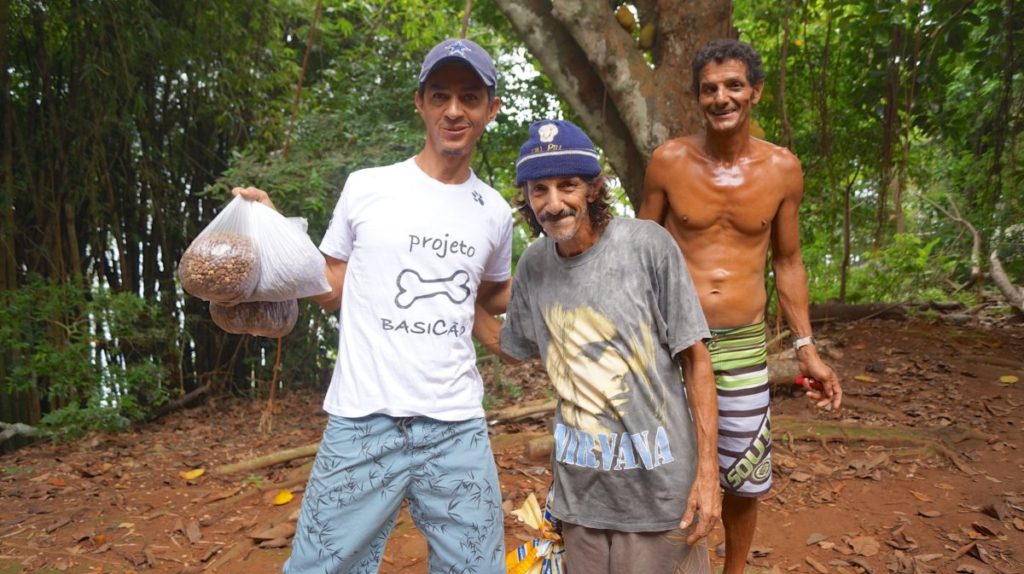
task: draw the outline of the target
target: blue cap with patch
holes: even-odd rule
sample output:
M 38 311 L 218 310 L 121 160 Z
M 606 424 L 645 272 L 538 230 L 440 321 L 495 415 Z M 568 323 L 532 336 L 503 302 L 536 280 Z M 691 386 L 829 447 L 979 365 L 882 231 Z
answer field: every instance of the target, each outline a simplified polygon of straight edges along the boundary
M 581 129 L 571 122 L 564 120 L 542 120 L 533 123 L 529 129 L 529 139 L 522 145 L 516 167 L 516 186 L 521 186 L 528 181 L 554 177 L 579 176 L 587 178 L 595 177 L 602 172 L 599 156 L 591 140 Z
M 418 80 L 421 86 L 435 69 L 442 64 L 457 63 L 468 65 L 475 71 L 487 87 L 495 87 L 497 74 L 493 60 L 483 48 L 471 40 L 452 38 L 443 41 L 433 47 L 424 58 Z

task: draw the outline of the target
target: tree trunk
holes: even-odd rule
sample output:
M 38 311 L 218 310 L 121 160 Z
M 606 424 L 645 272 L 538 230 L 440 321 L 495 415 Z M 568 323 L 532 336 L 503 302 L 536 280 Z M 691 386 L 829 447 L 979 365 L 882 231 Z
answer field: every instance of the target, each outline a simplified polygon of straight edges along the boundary
M 884 95 L 885 101 L 882 122 L 882 147 L 876 211 L 876 226 L 874 244 L 877 249 L 884 244 L 887 233 L 889 214 L 888 209 L 889 195 L 898 179 L 894 177 L 894 151 L 896 147 L 899 133 L 899 118 L 898 109 L 900 65 L 896 60 L 902 56 L 902 28 L 894 24 L 891 29 L 890 43 L 887 60 L 885 91 Z
M 1008 303 L 1015 309 L 1015 313 L 1019 316 L 1024 315 L 1024 288 L 1018 287 L 1011 282 L 1001 264 L 996 251 L 993 251 L 990 256 L 991 273 L 992 279 Z
M 786 2 L 784 12 L 782 16 L 783 36 L 780 49 L 778 68 L 779 77 L 777 99 L 778 112 L 781 126 L 780 145 L 793 150 L 793 141 L 792 130 L 787 113 L 785 101 L 786 87 L 786 75 L 790 32 L 791 4 Z
M 654 22 L 657 28 L 652 54 L 653 70 L 631 35 L 619 25 L 609 4 L 583 0 L 495 0 L 499 7 L 554 85 L 557 92 L 572 108 L 587 132 L 604 152 L 634 207 L 639 207 L 647 159 L 656 147 L 668 139 L 700 129 L 700 116 L 690 86 L 690 62 L 694 54 L 711 39 L 734 35 L 731 26 L 731 3 L 726 0 L 700 0 L 684 4 L 679 0 L 662 0 L 637 3 L 640 23 Z

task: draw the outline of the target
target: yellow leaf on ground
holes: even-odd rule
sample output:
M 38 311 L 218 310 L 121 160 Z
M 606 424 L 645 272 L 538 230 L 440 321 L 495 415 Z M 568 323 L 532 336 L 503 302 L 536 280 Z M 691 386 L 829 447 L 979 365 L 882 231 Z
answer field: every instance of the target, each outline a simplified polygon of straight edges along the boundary
M 193 480 L 201 476 L 205 473 L 205 469 L 200 468 L 189 471 L 183 471 L 179 473 L 180 477 L 186 480 Z
M 273 505 L 281 505 L 286 504 L 291 501 L 294 497 L 290 490 L 280 490 L 274 497 L 272 501 Z
M 1000 382 L 1006 384 L 1016 384 L 1019 380 L 1017 376 L 1011 375 L 1004 375 L 1000 377 Z
M 877 379 L 868 375 L 855 375 L 854 379 L 861 382 L 870 383 L 874 383 L 879 381 Z

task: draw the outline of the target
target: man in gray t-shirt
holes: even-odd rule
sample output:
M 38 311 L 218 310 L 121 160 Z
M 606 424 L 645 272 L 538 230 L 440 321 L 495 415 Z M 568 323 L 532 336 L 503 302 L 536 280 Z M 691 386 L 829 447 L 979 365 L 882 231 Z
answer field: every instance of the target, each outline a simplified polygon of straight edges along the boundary
M 716 452 L 717 414 L 710 357 L 702 341 L 710 335 L 685 262 L 668 232 L 651 222 L 611 217 L 598 157 L 589 138 L 569 121 L 547 120 L 534 123 L 517 163 L 517 184 L 524 192 L 523 212 L 534 231 L 547 236 L 534 242 L 519 260 L 498 350 L 497 320 L 478 312 L 475 334 L 487 346 L 513 361 L 541 357 L 559 398 L 555 417 L 552 496 L 548 510 L 563 523 L 567 566 L 572 572 L 603 573 L 710 572 L 710 564 L 703 539 L 720 516 L 720 500 Z

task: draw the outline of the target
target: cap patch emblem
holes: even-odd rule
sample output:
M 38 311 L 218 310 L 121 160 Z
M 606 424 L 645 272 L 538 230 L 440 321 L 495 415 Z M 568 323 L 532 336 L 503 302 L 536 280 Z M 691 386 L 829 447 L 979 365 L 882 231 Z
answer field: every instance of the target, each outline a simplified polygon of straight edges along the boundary
M 466 53 L 472 50 L 467 46 L 460 40 L 455 42 L 448 47 L 448 54 L 451 56 L 458 56 L 466 58 Z
M 540 141 L 544 143 L 548 143 L 552 141 L 559 131 L 557 126 L 553 124 L 546 124 L 538 128 L 538 134 Z

